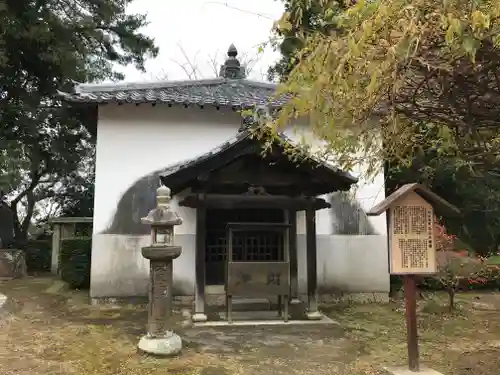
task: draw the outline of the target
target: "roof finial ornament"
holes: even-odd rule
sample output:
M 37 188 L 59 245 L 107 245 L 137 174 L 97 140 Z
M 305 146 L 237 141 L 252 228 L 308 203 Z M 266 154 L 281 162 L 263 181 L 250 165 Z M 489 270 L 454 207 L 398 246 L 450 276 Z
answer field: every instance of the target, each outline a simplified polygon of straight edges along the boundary
M 234 44 L 231 44 L 228 49 L 227 53 L 228 57 L 236 58 L 238 52 Z
M 221 67 L 220 71 L 219 76 L 228 79 L 242 79 L 246 78 L 245 66 L 241 66 L 240 62 L 237 58 L 238 52 L 234 44 L 231 44 L 228 49 L 227 54 L 227 58 L 225 62 Z

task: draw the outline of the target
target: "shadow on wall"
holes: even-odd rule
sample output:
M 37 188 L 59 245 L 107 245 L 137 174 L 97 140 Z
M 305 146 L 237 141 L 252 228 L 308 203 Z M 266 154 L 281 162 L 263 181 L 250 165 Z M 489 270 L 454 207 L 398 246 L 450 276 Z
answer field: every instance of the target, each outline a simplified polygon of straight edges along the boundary
M 160 179 L 160 174 L 166 170 L 162 169 L 149 174 L 136 181 L 121 197 L 118 204 L 110 226 L 101 233 L 106 234 L 139 235 L 146 235 L 150 233 L 150 227 L 141 223 L 141 218 L 147 216 L 150 210 L 154 208 L 156 204 L 156 191 L 161 184 Z
M 331 195 L 330 201 L 331 205 L 331 211 L 333 218 L 333 226 L 332 234 L 351 235 L 375 235 L 379 234 L 375 230 L 367 215 L 356 199 L 350 196 L 349 192 L 338 192 Z
M 156 190 L 161 184 L 159 175 L 169 169 L 168 168 L 153 172 L 143 177 L 130 186 L 120 199 L 111 224 L 102 234 L 141 235 L 146 235 L 150 233 L 150 227 L 141 223 L 141 218 L 147 216 L 148 212 L 155 207 L 155 196 Z M 330 202 L 332 206 L 331 211 L 333 218 L 333 227 L 332 234 L 351 235 L 378 235 L 369 219 L 357 200 L 351 197 L 348 192 L 338 192 L 331 195 Z

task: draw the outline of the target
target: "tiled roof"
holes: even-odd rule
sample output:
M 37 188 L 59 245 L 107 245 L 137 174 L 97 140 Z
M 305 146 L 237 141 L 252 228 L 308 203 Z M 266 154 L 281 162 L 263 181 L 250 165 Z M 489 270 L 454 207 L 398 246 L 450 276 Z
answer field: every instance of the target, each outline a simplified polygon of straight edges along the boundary
M 180 171 L 197 165 L 211 158 L 221 154 L 240 143 L 251 138 L 252 134 L 248 129 L 243 131 L 239 132 L 233 137 L 206 153 L 192 159 L 185 160 L 171 166 L 159 175 L 166 185 L 168 185 L 167 179 Z M 311 156 L 312 161 L 319 167 L 325 168 L 336 177 L 343 181 L 347 186 L 358 182 L 358 179 L 350 174 L 334 166 L 316 159 Z M 293 146 L 293 141 L 285 135 L 281 133 L 279 136 L 279 141 L 286 143 Z
M 59 92 L 59 95 L 69 102 L 102 104 L 109 103 L 166 103 L 170 104 L 226 106 L 240 108 L 248 108 L 259 106 L 281 107 L 287 99 L 283 95 L 279 97 L 275 95 L 276 85 L 268 83 L 243 79 L 231 79 L 220 77 L 211 79 L 180 81 L 169 81 L 146 83 L 93 84 L 76 84 L 72 93 Z

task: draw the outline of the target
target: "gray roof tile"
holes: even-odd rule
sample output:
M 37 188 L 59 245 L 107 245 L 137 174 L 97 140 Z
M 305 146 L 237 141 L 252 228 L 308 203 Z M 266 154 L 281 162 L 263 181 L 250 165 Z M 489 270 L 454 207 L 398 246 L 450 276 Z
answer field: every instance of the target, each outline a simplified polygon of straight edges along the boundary
M 248 108 L 258 106 L 280 107 L 286 102 L 286 95 L 279 96 L 275 95 L 277 85 L 274 84 L 243 79 L 216 78 L 212 79 L 181 81 L 169 81 L 144 83 L 94 84 L 76 84 L 72 93 L 58 92 L 64 99 L 71 102 L 104 104 L 109 103 L 156 103 L 209 105 L 218 106 L 225 106 L 241 108 Z

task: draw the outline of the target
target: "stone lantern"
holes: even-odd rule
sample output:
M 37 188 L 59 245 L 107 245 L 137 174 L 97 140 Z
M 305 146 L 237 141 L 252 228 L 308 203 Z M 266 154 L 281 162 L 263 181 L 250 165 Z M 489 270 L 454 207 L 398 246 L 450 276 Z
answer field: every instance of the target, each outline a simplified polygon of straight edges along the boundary
M 165 356 L 178 354 L 182 347 L 182 339 L 170 329 L 169 322 L 172 312 L 172 296 L 173 260 L 181 255 L 181 246 L 174 246 L 174 226 L 182 224 L 182 219 L 170 208 L 171 192 L 168 187 L 162 186 L 156 191 L 157 206 L 145 217 L 141 219 L 142 223 L 151 225 L 151 245 L 142 249 L 142 255 L 150 261 L 150 272 L 147 334 L 140 339 L 138 346 L 141 351 L 152 354 Z

